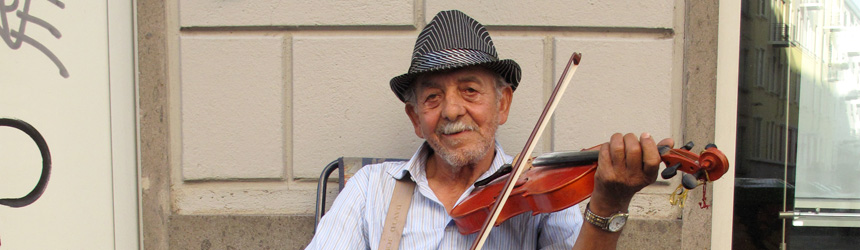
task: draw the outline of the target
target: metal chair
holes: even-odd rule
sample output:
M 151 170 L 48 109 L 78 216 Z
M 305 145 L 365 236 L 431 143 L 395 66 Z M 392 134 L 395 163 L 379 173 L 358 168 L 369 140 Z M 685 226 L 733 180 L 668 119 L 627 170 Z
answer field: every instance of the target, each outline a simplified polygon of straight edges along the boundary
M 314 233 L 321 218 L 325 213 L 326 205 L 327 182 L 331 174 L 336 170 L 338 170 L 338 192 L 342 191 L 346 181 L 356 173 L 361 168 L 366 165 L 386 162 L 391 161 L 408 161 L 408 159 L 384 158 L 343 157 L 340 157 L 330 163 L 323 169 L 318 182 L 317 194 L 316 199 Z

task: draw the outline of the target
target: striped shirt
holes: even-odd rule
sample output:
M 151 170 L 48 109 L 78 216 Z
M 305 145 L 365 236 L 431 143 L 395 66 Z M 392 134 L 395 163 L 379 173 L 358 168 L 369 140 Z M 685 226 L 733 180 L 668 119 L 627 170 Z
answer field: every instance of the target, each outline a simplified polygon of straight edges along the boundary
M 425 142 L 408 162 L 389 162 L 365 166 L 352 177 L 320 222 L 316 234 L 306 249 L 378 249 L 384 222 L 396 180 L 410 175 L 416 185 L 400 244 L 400 249 L 468 249 L 477 237 L 477 233 L 462 236 L 458 231 L 456 224 L 430 188 L 424 170 L 426 160 L 431 151 L 429 145 Z M 492 230 L 483 249 L 571 249 L 579 233 L 583 220 L 578 205 L 555 213 L 532 215 L 528 212 L 511 218 Z M 479 180 L 487 177 L 496 171 L 504 164 L 512 161 L 512 157 L 505 154 L 496 141 L 495 150 L 495 157 L 489 170 L 482 175 Z M 455 204 L 459 204 L 470 194 L 474 187 L 470 186 L 461 196 Z

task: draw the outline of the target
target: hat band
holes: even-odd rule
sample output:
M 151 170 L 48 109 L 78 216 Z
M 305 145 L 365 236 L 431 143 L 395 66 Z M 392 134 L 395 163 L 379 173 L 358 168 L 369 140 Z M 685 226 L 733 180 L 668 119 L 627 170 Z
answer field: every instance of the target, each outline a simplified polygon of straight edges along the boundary
M 437 70 L 453 68 L 473 64 L 497 61 L 499 59 L 495 56 L 481 51 L 466 49 L 445 49 L 447 50 L 434 51 L 414 58 L 409 69 L 409 73 L 426 71 L 429 70 Z

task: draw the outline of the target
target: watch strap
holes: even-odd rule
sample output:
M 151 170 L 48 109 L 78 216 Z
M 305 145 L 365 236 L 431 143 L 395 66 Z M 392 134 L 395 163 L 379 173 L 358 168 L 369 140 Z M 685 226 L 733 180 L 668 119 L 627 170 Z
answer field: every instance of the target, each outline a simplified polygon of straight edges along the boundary
M 608 230 L 608 226 L 609 218 L 600 216 L 593 213 L 590 209 L 590 202 L 586 207 L 585 216 L 585 220 L 590 223 L 601 229 L 609 231 Z
M 593 213 L 590 209 L 590 202 L 586 207 L 585 215 L 584 216 L 586 221 L 599 228 L 606 231 L 611 232 L 616 232 L 618 231 L 613 231 L 609 229 L 610 224 L 610 220 L 617 215 L 620 215 L 626 217 L 626 214 L 618 212 L 608 217 L 603 217 Z

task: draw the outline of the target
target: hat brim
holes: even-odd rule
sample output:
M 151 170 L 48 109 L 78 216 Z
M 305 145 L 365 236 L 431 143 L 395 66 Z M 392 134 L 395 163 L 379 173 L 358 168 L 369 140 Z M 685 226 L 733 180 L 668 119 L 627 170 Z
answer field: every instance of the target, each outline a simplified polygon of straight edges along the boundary
M 415 79 L 420 75 L 426 73 L 473 66 L 483 66 L 490 70 L 495 72 L 504 78 L 507 82 L 511 84 L 512 90 L 516 90 L 516 89 L 521 78 L 521 68 L 513 59 L 505 59 L 504 60 L 481 62 L 473 62 L 439 65 L 441 66 L 411 72 L 392 78 L 390 82 L 391 89 L 400 100 L 405 103 L 405 92 L 410 90 L 411 85 Z

